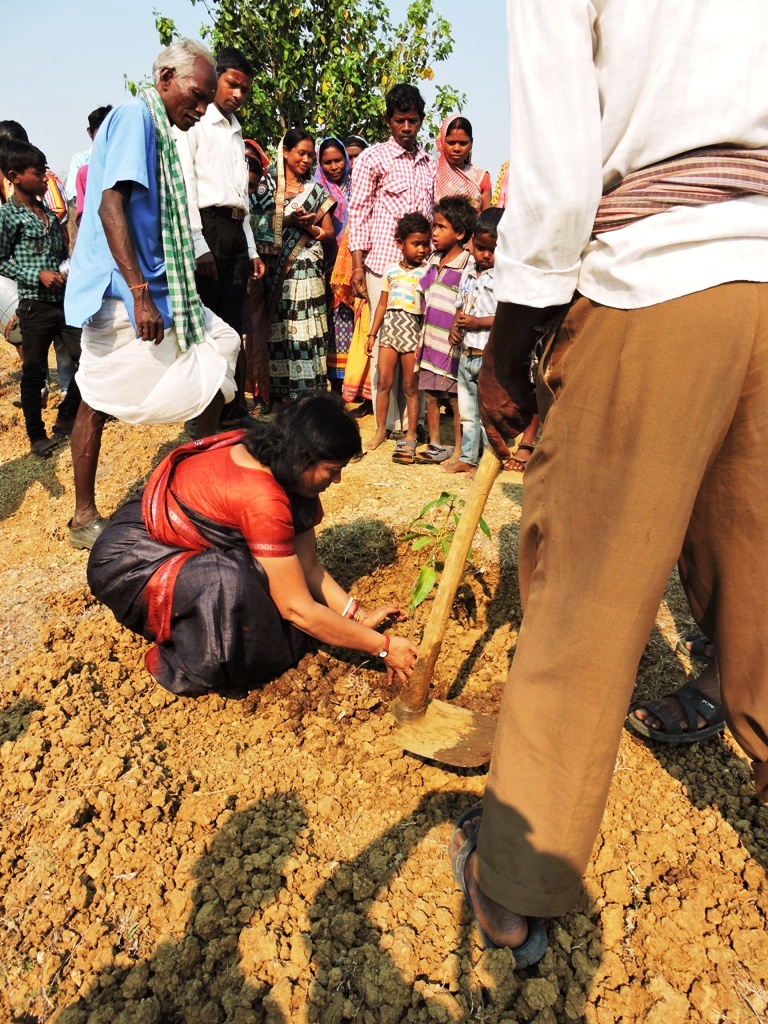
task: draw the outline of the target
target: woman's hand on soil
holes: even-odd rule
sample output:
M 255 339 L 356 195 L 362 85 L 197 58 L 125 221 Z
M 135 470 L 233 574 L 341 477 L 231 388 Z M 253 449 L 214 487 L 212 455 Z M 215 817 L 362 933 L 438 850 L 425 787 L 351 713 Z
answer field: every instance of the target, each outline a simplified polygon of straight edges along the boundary
M 363 614 L 359 620 L 364 625 L 374 629 L 389 618 L 395 621 L 402 621 L 406 617 L 404 612 L 397 605 L 391 604 L 387 604 L 370 611 L 363 609 Z
M 394 676 L 404 683 L 410 678 L 418 655 L 418 648 L 407 638 L 391 636 L 389 653 L 384 661 L 387 671 L 388 681 L 391 685 Z

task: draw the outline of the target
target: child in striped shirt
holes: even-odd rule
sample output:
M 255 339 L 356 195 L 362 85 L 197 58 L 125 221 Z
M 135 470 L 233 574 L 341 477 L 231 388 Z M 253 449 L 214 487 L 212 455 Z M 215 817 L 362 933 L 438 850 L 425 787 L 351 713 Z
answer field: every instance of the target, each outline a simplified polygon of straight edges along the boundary
M 417 455 L 417 462 L 438 464 L 450 458 L 454 449 L 440 443 L 440 404 L 447 399 L 453 412 L 455 451 L 460 451 L 461 431 L 457 392 L 457 383 L 460 349 L 452 345 L 449 337 L 456 310 L 456 298 L 463 271 L 471 257 L 465 247 L 471 239 L 476 221 L 476 211 L 465 197 L 445 197 L 433 209 L 432 239 L 435 250 L 427 270 L 418 285 L 424 296 L 424 322 L 416 360 L 419 373 L 419 390 L 426 392 L 426 418 L 430 444 Z

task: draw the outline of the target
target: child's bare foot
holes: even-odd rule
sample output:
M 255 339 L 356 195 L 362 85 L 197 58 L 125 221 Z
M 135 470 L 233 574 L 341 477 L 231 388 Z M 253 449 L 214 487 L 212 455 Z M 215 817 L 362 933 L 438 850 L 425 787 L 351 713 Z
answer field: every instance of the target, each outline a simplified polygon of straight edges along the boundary
M 442 471 L 449 474 L 464 473 L 474 474 L 475 467 L 469 463 L 458 459 L 454 460 L 452 459 L 443 464 Z
M 365 445 L 367 451 L 371 451 L 376 449 L 386 438 L 386 431 L 384 430 L 378 429 Z

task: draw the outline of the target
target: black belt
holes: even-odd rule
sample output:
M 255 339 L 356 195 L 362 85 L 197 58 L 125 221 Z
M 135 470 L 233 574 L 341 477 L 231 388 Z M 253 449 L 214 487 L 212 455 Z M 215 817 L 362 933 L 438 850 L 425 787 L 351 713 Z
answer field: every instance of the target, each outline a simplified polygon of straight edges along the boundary
M 469 356 L 483 356 L 483 349 L 471 348 L 468 347 L 464 349 L 464 353 Z
M 243 221 L 245 218 L 245 213 L 242 209 L 225 206 L 212 206 L 203 208 L 200 213 L 209 213 L 237 221 Z

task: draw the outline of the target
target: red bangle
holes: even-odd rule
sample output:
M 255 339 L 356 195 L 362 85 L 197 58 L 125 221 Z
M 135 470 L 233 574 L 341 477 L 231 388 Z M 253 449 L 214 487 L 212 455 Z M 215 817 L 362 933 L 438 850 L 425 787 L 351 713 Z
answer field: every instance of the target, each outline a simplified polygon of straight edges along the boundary
M 355 621 L 355 617 L 360 607 L 359 601 L 355 600 L 348 612 L 347 617 Z

